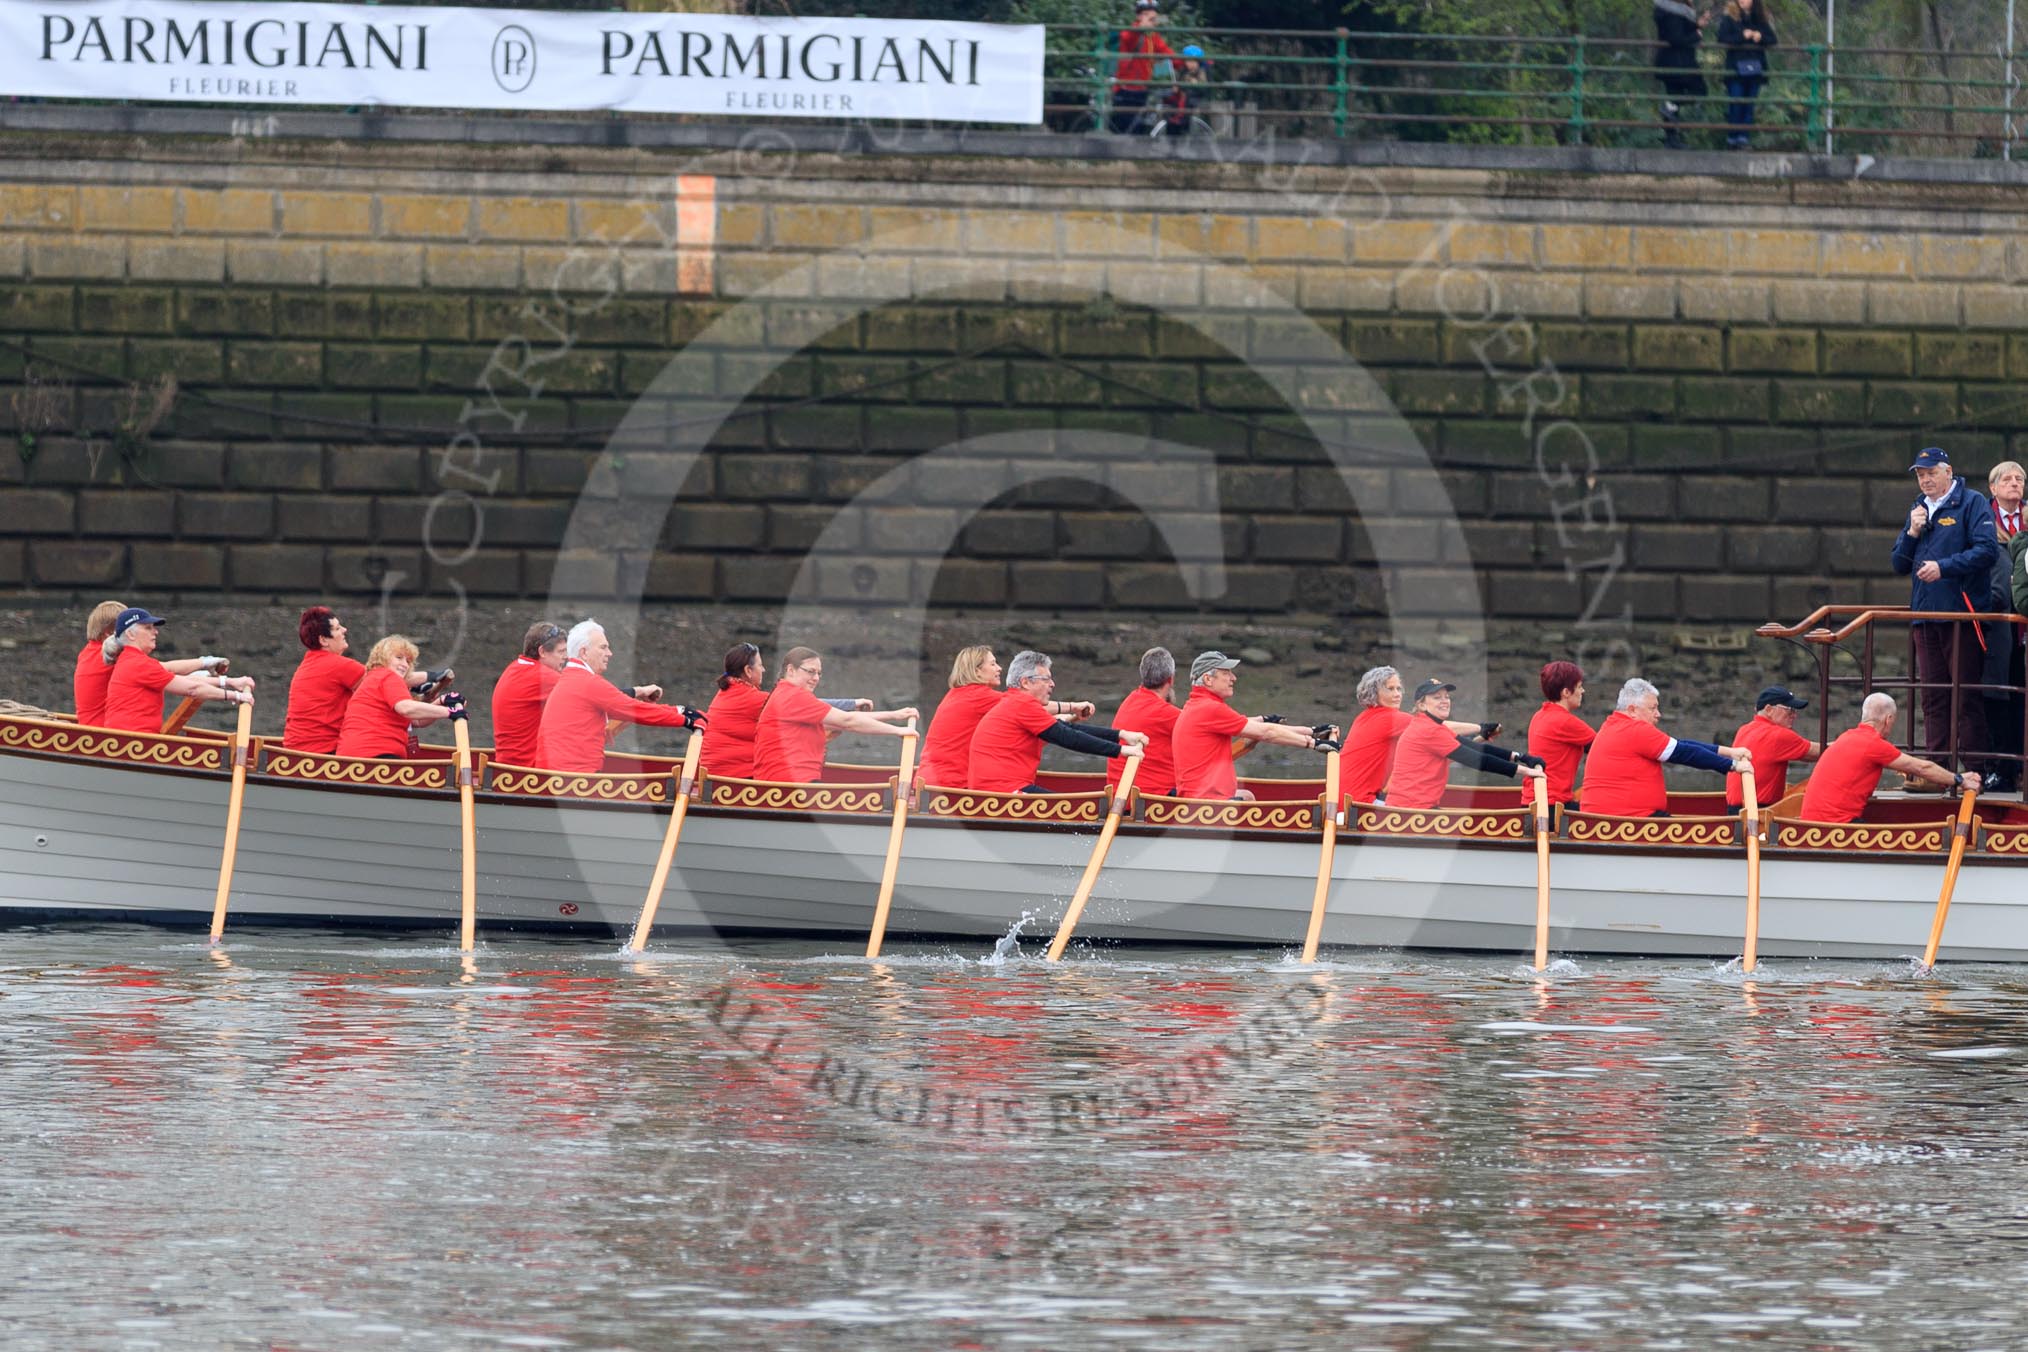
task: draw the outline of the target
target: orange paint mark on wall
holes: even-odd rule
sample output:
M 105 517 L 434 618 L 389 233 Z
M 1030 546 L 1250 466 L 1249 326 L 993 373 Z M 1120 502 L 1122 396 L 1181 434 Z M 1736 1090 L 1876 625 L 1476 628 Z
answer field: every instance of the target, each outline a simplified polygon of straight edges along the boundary
M 711 294 L 715 289 L 715 254 L 717 217 L 715 194 L 715 175 L 679 175 L 677 179 L 676 213 L 678 290 L 684 294 Z

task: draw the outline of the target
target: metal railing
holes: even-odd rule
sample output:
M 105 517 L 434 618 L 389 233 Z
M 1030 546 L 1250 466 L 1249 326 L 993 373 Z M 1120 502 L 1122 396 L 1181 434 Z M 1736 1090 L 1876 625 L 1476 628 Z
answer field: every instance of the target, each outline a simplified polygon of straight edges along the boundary
M 1767 623 L 1754 630 L 1758 636 L 1786 641 L 1805 649 L 1817 670 L 1818 742 L 1831 741 L 1831 695 L 1835 689 L 1849 688 L 1861 695 L 1879 690 L 1900 696 L 1899 726 L 1906 734 L 1895 743 L 1912 754 L 1932 756 L 1956 771 L 1997 769 L 2018 783 L 2028 771 L 2028 727 L 2024 727 L 2021 742 L 2011 746 L 1963 747 L 1958 740 L 1966 700 L 2001 699 L 2028 700 L 2028 684 L 1985 684 L 1982 664 L 1967 672 L 1954 659 L 1960 648 L 1954 643 L 1949 681 L 1921 681 L 1916 653 L 1915 623 L 1990 626 L 1993 632 L 1979 641 L 1982 654 L 1987 642 L 2014 642 L 2013 626 L 2024 617 L 2000 612 L 1930 612 L 1895 606 L 1847 604 L 1821 606 L 1797 625 Z M 1896 625 L 1907 637 L 1907 676 L 1884 676 L 1876 671 L 1878 625 Z M 1929 724 L 1925 693 L 1949 693 L 1948 729 L 1940 737 Z M 1853 664 L 1850 672 L 1835 671 L 1833 657 L 1841 654 Z M 1844 644 L 1856 638 L 1857 652 Z M 1829 621 L 1843 621 L 1834 630 Z
M 1199 45 L 1210 60 L 1197 80 L 1186 79 L 1175 60 L 1158 61 L 1148 85 L 1154 98 L 1182 87 L 1219 133 L 1249 135 L 1268 130 L 1290 137 L 1535 145 L 1654 146 L 1673 128 L 1661 117 L 1662 76 L 1686 73 L 1657 67 L 1654 39 L 1246 29 L 1163 29 L 1160 36 L 1173 50 Z M 1750 131 L 1755 146 L 1788 150 L 2011 159 L 2027 128 L 2016 114 L 2017 62 L 2011 48 L 1982 52 L 1803 44 L 1766 50 L 1766 75 L 1750 100 L 1728 94 L 1724 49 L 1708 38 L 1697 50 L 1706 95 L 1689 101 L 1674 128 L 1690 146 L 1722 147 L 1728 132 Z M 1048 32 L 1046 121 L 1058 131 L 1122 130 L 1114 94 L 1122 61 L 1119 27 L 1054 26 Z M 1751 104 L 1752 127 L 1728 125 L 1728 105 Z
M 1139 118 L 1116 98 L 1122 64 L 1138 57 L 1120 50 L 1123 25 L 1050 25 L 1046 29 L 1044 124 L 1053 132 L 1211 135 L 1215 137 L 1444 142 L 1480 145 L 1642 147 L 1677 141 L 1691 148 L 1718 148 L 1741 129 L 1726 122 L 1730 104 L 1751 103 L 1753 147 L 1789 151 L 2012 159 L 2028 133 L 2028 105 L 2017 111 L 2020 65 L 2011 41 L 1975 52 L 1797 42 L 1765 51 L 1766 73 L 1751 101 L 1728 96 L 1725 51 L 1708 32 L 1696 52 L 1705 94 L 1688 100 L 1678 121 L 1662 120 L 1662 75 L 1654 39 L 1577 34 L 1530 36 L 1330 30 L 1160 28 L 1156 30 L 1172 51 L 1199 45 L 1209 61 L 1192 76 L 1174 57 L 1158 61 L 1145 87 L 1158 115 Z M 499 112 L 493 116 L 679 123 L 720 120 L 714 114 Z M 209 105 L 245 113 L 261 104 Z M 593 7 L 548 0 L 549 9 Z

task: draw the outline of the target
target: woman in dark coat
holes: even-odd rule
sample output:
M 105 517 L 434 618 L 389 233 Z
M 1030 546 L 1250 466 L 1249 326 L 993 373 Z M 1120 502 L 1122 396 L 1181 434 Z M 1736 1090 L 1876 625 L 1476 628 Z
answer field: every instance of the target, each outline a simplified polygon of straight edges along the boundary
M 1653 17 L 1658 44 L 1653 61 L 1664 96 L 1661 109 L 1666 147 L 1682 148 L 1684 144 L 1679 126 L 1685 101 L 1701 99 L 1706 95 L 1705 80 L 1698 67 L 1697 52 L 1704 20 L 1688 0 L 1653 0 Z
M 1729 149 L 1747 149 L 1754 121 L 1756 100 L 1767 74 L 1767 50 L 1777 44 L 1777 38 L 1765 0 L 1728 0 L 1719 23 L 1718 41 L 1725 48 L 1728 134 L 1727 143 Z

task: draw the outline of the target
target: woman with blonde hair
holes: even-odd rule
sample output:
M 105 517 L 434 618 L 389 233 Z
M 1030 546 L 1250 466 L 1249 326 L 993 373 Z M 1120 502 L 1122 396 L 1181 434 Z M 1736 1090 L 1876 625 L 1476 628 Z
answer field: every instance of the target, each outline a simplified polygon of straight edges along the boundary
M 966 786 L 972 737 L 981 719 L 999 701 L 1002 668 L 989 645 L 975 645 L 962 649 L 954 660 L 948 682 L 950 692 L 938 703 L 923 743 L 921 777 L 926 785 L 959 788 Z
M 107 640 L 112 636 L 117 620 L 128 608 L 122 601 L 110 600 L 98 604 L 87 618 L 85 646 L 78 653 L 74 673 L 74 705 L 78 724 L 99 726 L 104 725 L 109 687 L 120 649 L 114 647 L 109 656 Z M 216 673 L 227 665 L 225 658 L 201 657 L 162 663 L 163 670 L 178 676 L 199 672 Z
M 420 650 L 405 636 L 391 635 L 377 642 L 368 655 L 364 671 L 347 704 L 336 748 L 338 756 L 403 759 L 413 755 L 417 745 L 412 731 L 416 726 L 464 716 L 464 702 L 456 692 L 447 692 L 438 703 L 428 703 L 411 698 L 408 680 Z

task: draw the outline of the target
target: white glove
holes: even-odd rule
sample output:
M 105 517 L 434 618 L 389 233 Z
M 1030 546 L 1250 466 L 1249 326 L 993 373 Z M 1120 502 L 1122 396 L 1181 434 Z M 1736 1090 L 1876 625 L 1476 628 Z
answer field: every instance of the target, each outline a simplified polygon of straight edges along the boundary
M 220 669 L 228 665 L 229 659 L 219 656 L 205 655 L 198 659 L 201 669 L 208 673 L 216 674 Z

